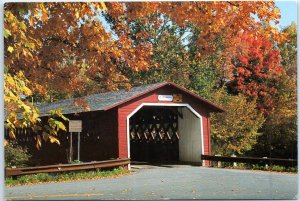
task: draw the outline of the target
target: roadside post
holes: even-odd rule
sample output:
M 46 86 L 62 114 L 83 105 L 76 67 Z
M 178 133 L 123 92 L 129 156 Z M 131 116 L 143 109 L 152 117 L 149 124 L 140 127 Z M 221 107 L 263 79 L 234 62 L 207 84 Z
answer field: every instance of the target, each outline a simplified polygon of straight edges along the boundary
M 70 162 L 73 161 L 73 148 L 72 133 L 75 132 L 75 133 L 77 132 L 78 136 L 77 134 L 78 139 L 77 148 L 77 160 L 80 161 L 80 134 L 82 131 L 82 120 L 70 120 L 69 123 L 70 140 L 70 156 L 69 158 Z
M 266 162 L 265 167 L 265 169 L 268 169 L 268 164 Z M 267 159 L 267 157 L 263 157 L 263 159 Z
M 236 167 L 237 166 L 237 162 L 233 162 L 233 166 Z M 238 157 L 234 154 L 232 154 L 231 157 Z
M 218 168 L 222 167 L 222 162 L 221 161 L 217 161 L 217 167 L 220 167 Z M 221 156 L 219 153 L 218 155 L 214 155 L 217 156 Z

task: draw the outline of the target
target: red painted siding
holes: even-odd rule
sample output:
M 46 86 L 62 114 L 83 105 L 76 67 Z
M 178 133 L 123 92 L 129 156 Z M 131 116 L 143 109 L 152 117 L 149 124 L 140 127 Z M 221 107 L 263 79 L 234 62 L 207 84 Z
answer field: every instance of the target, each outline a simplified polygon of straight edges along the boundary
M 141 96 L 135 99 L 129 101 L 123 104 L 118 107 L 118 133 L 119 157 L 124 158 L 128 157 L 127 136 L 127 116 L 129 115 L 138 107 L 143 103 L 174 103 L 172 102 L 166 102 L 158 101 L 158 95 L 163 95 L 182 94 L 183 98 L 182 103 L 186 103 L 190 105 L 196 111 L 202 116 L 203 132 L 204 150 L 204 154 L 210 154 L 210 138 L 209 133 L 210 135 L 209 121 L 208 116 L 211 111 L 211 107 L 208 106 L 204 103 L 198 103 L 201 102 L 190 95 L 179 90 L 171 86 L 165 86 L 147 94 Z

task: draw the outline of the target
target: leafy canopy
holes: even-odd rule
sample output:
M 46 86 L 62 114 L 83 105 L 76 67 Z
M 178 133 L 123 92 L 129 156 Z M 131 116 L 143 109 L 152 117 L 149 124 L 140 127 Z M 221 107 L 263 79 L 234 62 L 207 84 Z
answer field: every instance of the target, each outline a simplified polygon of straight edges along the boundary
M 152 43 L 146 30 L 136 28 L 134 34 L 131 28 L 138 19 L 141 25 L 152 23 L 156 27 L 163 27 L 162 20 L 151 16 L 155 16 L 159 13 L 179 27 L 184 28 L 192 26 L 198 28 L 194 35 L 195 55 L 206 56 L 217 50 L 219 44 L 211 42 L 222 37 L 222 58 L 232 58 L 226 56 L 237 50 L 231 48 L 232 38 L 242 32 L 247 32 L 250 37 L 257 37 L 272 38 L 280 44 L 286 37 L 272 26 L 263 27 L 263 23 L 278 23 L 280 14 L 273 2 L 260 2 L 131 2 L 67 3 L 6 3 L 4 14 L 5 68 L 5 96 L 6 126 L 14 131 L 15 127 L 32 127 L 40 131 L 38 112 L 35 106 L 31 102 L 29 98 L 33 98 L 37 101 L 48 101 L 55 99 L 89 94 L 106 90 L 115 90 L 120 87 L 131 87 L 125 69 L 128 68 L 134 71 L 148 70 L 158 63 L 167 64 L 157 55 L 153 55 L 156 47 L 156 53 L 164 55 L 177 62 L 176 74 L 186 76 L 197 71 L 197 65 L 188 73 L 189 62 L 180 70 L 180 66 L 189 56 L 179 44 L 181 51 L 179 56 L 161 51 Z M 37 136 L 38 147 L 42 138 L 59 143 L 55 137 L 59 129 L 65 129 L 58 121 L 50 118 L 47 127 Z M 172 49 L 168 41 L 177 40 L 172 36 L 165 36 L 164 49 Z M 170 79 L 174 79 L 172 65 L 168 65 L 168 71 Z M 63 118 L 60 111 L 56 111 L 55 118 Z M 232 64 L 227 61 L 222 67 L 229 68 Z M 21 120 L 17 118 L 17 113 L 21 113 L 24 118 Z M 22 93 L 26 98 L 22 100 L 21 95 Z M 258 22 L 254 16 L 258 16 Z

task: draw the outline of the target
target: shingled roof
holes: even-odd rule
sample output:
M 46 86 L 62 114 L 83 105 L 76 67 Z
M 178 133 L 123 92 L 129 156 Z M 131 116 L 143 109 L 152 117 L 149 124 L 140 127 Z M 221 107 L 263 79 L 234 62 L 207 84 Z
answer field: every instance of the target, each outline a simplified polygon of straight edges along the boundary
M 177 88 L 186 92 L 200 100 L 205 102 L 210 105 L 218 111 L 221 112 L 225 111 L 212 103 L 190 92 L 185 89 L 178 86 L 173 83 L 167 82 L 161 82 L 163 83 L 158 83 L 134 87 L 129 90 L 122 89 L 117 91 L 108 92 L 96 94 L 88 96 L 82 97 L 80 98 L 84 99 L 89 107 L 89 111 L 96 111 L 107 110 L 117 106 L 120 104 L 142 95 L 149 92 L 166 85 L 171 85 Z M 58 101 L 50 103 L 42 103 L 37 105 L 40 112 L 40 116 L 47 116 L 50 109 L 51 110 L 61 108 L 63 109 L 63 114 L 71 114 L 76 113 L 87 112 L 87 109 L 81 106 L 77 106 L 73 103 L 76 101 L 76 98 L 67 99 Z

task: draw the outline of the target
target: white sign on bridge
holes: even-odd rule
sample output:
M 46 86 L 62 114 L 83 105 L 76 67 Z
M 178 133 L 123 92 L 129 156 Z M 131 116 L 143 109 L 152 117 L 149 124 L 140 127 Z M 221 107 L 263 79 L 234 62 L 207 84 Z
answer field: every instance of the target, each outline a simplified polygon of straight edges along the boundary
M 70 120 L 69 123 L 69 132 L 82 132 L 82 121 L 80 120 Z
M 171 95 L 158 95 L 158 100 L 161 101 L 173 101 L 173 96 Z

